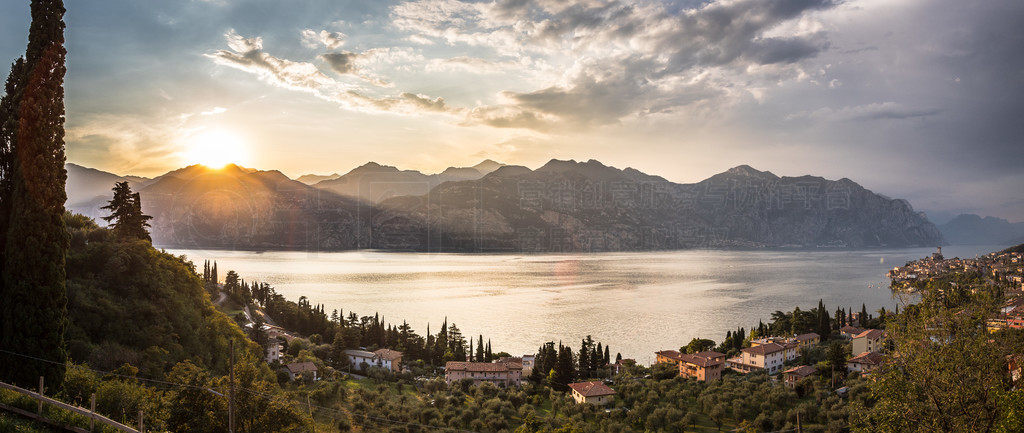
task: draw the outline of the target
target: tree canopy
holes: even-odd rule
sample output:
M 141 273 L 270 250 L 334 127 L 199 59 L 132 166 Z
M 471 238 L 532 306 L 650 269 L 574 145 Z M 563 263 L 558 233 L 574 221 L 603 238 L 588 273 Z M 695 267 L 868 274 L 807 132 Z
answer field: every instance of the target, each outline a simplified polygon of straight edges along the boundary
M 120 239 L 140 239 L 151 241 L 147 228 L 151 226 L 148 221 L 153 218 L 142 213 L 141 198 L 138 192 L 133 193 L 127 181 L 116 183 L 112 190 L 114 195 L 107 205 L 100 208 L 111 211 L 111 215 L 102 218 L 109 223 L 111 228 Z

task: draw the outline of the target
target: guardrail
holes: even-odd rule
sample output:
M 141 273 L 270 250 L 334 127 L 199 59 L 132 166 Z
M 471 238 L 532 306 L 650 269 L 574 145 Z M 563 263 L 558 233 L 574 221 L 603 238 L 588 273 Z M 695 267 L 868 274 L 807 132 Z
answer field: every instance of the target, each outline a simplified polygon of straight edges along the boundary
M 144 432 L 144 422 L 142 410 L 139 414 L 139 425 L 137 430 L 95 413 L 95 394 L 92 395 L 91 402 L 92 409 L 85 409 L 46 397 L 40 393 L 28 390 L 6 383 L 0 382 L 0 388 L 7 389 L 27 396 L 39 402 L 39 409 L 37 415 L 24 410 L 0 404 L 0 408 L 34 419 L 52 424 L 55 424 L 42 416 L 42 405 L 47 404 L 85 416 L 90 420 L 89 430 L 71 426 L 58 426 L 64 429 L 80 433 L 88 433 L 92 431 L 96 421 L 127 433 L 139 433 Z M 42 390 L 42 377 L 39 386 Z

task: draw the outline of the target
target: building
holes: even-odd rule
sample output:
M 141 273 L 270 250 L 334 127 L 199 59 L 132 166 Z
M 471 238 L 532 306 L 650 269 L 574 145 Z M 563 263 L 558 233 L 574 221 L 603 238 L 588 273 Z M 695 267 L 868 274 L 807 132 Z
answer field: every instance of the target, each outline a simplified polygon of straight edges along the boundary
M 376 366 L 387 369 L 394 372 L 399 372 L 401 367 L 401 361 L 404 353 L 395 350 L 387 349 L 379 349 L 372 353 L 376 356 Z
M 285 330 L 282 327 L 268 324 L 262 324 L 261 329 L 266 335 L 268 339 L 273 340 L 279 337 L 285 338 L 289 343 L 294 337 Z
M 759 339 L 751 340 L 751 347 L 755 347 L 763 345 L 773 343 L 784 344 L 790 341 L 784 337 L 769 337 L 764 337 Z
M 849 340 L 853 338 L 859 334 L 865 331 L 865 329 L 848 325 L 840 328 L 840 333 L 842 337 Z
M 616 392 L 609 387 L 597 381 L 592 382 L 572 383 L 568 384 L 572 391 L 572 398 L 579 404 L 587 403 L 597 405 L 605 405 L 613 403 Z
M 363 350 L 349 349 L 344 352 L 349 359 L 350 363 L 352 369 L 359 370 L 364 369 L 363 364 L 366 364 L 366 368 L 375 366 L 377 359 L 376 354 Z
M 445 370 L 445 381 L 449 384 L 465 379 L 472 379 L 475 386 L 486 381 L 502 387 L 513 386 L 521 386 L 523 368 L 521 363 L 511 362 L 500 362 L 492 363 L 451 361 L 446 363 Z
M 847 361 L 847 370 L 850 372 L 861 372 L 862 374 L 866 374 L 877 369 L 882 364 L 884 356 L 878 352 L 863 352 Z
M 289 379 L 293 381 L 305 377 L 310 377 L 314 381 L 319 380 L 318 374 L 318 370 L 315 364 L 311 362 L 303 362 L 301 363 L 291 363 L 286 365 L 286 369 L 289 375 Z M 305 376 L 309 374 L 312 376 Z
M 680 376 L 694 378 L 699 381 L 711 381 L 721 379 L 721 375 L 724 368 L 726 358 L 725 354 L 712 351 L 707 351 L 694 354 L 681 354 L 678 366 L 679 368 Z
M 852 339 L 852 353 L 875 352 L 880 352 L 884 341 L 885 333 L 884 331 L 876 329 L 871 329 L 863 331 Z
M 803 365 L 803 366 L 794 367 L 789 369 L 784 372 L 785 377 L 784 380 L 786 385 L 791 388 L 795 387 L 796 383 L 801 380 L 817 373 L 817 369 L 815 367 Z
M 523 355 L 521 359 L 523 369 L 522 374 L 525 376 L 529 376 L 532 372 L 533 368 L 535 364 L 535 355 Z
M 798 345 L 798 349 L 801 349 L 810 346 L 818 344 L 820 341 L 820 335 L 812 332 L 800 335 L 794 337 L 793 342 L 796 342 Z
M 764 370 L 769 374 L 775 374 L 779 372 L 785 362 L 796 359 L 798 343 L 792 343 L 780 344 L 778 343 L 768 343 L 753 347 L 742 349 L 739 357 L 734 358 L 727 360 L 727 366 L 738 372 L 745 373 Z
M 674 350 L 656 351 L 656 363 L 670 363 L 678 366 L 681 361 L 681 357 L 682 353 L 678 351 Z
M 276 340 L 270 340 L 266 349 L 265 354 L 265 360 L 267 363 L 271 363 L 280 361 L 281 349 L 281 343 Z

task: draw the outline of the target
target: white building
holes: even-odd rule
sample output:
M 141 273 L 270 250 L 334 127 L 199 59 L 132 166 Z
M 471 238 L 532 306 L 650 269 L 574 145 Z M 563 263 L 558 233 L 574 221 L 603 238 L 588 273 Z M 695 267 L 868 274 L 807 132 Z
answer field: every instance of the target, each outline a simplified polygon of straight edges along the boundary
M 281 350 L 281 343 L 275 339 L 269 341 L 265 356 L 265 361 L 268 363 L 272 363 L 280 360 Z
M 772 343 L 763 344 L 753 347 L 742 349 L 740 357 L 729 359 L 727 363 L 729 367 L 738 372 L 745 373 L 755 371 L 764 370 L 769 374 L 774 374 L 780 372 L 785 362 L 796 359 L 798 343 L 792 343 L 780 344 L 772 342 Z

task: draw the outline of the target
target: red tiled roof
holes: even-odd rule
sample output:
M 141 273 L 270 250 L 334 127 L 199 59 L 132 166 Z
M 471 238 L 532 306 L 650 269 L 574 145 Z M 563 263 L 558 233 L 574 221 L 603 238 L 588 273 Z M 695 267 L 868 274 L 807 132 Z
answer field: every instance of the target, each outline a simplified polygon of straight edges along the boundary
M 876 329 L 868 329 L 855 336 L 854 338 L 864 338 L 864 337 L 872 339 L 877 339 L 885 335 L 885 331 Z
M 310 362 L 304 362 L 300 363 L 295 363 L 287 364 L 286 366 L 289 371 L 293 373 L 299 373 L 307 371 L 317 371 L 317 368 L 314 363 Z
M 791 374 L 796 375 L 802 378 L 812 375 L 817 373 L 817 369 L 812 366 L 802 365 L 800 366 L 791 368 L 785 371 L 786 374 Z
M 811 340 L 816 338 L 820 338 L 820 335 L 816 333 L 811 332 L 811 333 L 802 334 L 795 337 L 796 340 L 801 341 Z
M 764 356 L 765 355 L 781 351 L 786 349 L 786 347 L 782 345 L 775 343 L 769 343 L 754 347 L 746 348 L 742 349 L 742 352 L 760 355 Z
M 840 327 L 840 332 L 843 333 L 859 334 L 865 331 L 863 328 L 856 327 L 849 325 L 848 325 L 841 328 Z
M 855 357 L 848 360 L 847 363 L 857 363 L 876 366 L 881 364 L 884 357 L 881 353 L 875 352 L 865 352 L 860 354 Z
M 680 360 L 683 362 L 695 365 L 706 368 L 707 367 L 723 363 L 723 361 L 713 358 L 705 357 L 697 355 L 683 354 Z
M 394 361 L 398 360 L 402 358 L 403 354 L 402 352 L 389 349 L 379 349 L 372 352 L 383 360 L 390 361 Z
M 678 361 L 682 361 L 682 357 L 683 354 L 678 351 L 674 350 L 668 350 L 656 352 L 656 356 L 657 355 Z
M 607 386 L 600 382 L 595 381 L 593 382 L 571 383 L 568 386 L 578 393 L 585 397 L 592 397 L 617 394 L 616 392 Z
M 694 356 L 704 357 L 709 359 L 722 358 L 723 358 L 727 355 L 714 351 L 704 351 L 694 354 Z

